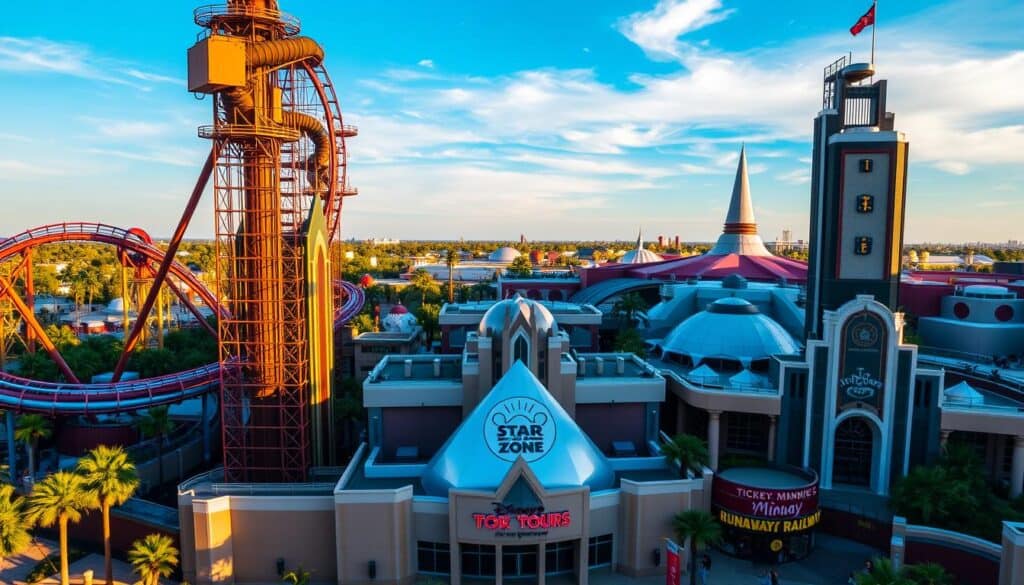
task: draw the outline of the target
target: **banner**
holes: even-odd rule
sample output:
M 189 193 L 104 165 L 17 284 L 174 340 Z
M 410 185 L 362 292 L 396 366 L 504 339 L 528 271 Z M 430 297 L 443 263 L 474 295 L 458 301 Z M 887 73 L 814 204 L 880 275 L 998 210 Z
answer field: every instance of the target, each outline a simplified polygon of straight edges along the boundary
M 670 539 L 666 539 L 666 561 L 667 565 L 666 576 L 666 585 L 679 585 L 681 576 L 680 571 L 680 561 L 681 547 Z

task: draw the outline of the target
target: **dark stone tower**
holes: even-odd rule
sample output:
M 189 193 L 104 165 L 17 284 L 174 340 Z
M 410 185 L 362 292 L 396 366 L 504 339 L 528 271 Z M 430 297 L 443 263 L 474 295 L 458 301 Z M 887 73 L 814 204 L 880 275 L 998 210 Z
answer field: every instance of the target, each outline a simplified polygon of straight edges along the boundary
M 871 82 L 874 71 L 871 64 L 851 64 L 844 57 L 825 69 L 823 108 L 815 120 L 812 173 L 809 275 L 808 279 L 805 329 L 808 339 L 820 338 L 822 331 L 822 311 L 835 309 L 860 294 L 869 294 L 893 311 L 897 310 L 903 234 L 908 143 L 903 134 L 894 130 L 894 115 L 886 111 L 886 80 Z

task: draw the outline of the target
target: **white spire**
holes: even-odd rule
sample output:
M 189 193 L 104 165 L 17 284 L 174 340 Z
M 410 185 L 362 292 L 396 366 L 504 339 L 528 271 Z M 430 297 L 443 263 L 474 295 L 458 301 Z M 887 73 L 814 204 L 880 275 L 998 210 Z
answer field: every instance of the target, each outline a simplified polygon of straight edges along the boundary
M 723 231 L 714 247 L 707 254 L 718 255 L 736 254 L 754 256 L 771 256 L 758 233 L 756 221 L 754 217 L 744 145 L 742 146 L 729 207 Z

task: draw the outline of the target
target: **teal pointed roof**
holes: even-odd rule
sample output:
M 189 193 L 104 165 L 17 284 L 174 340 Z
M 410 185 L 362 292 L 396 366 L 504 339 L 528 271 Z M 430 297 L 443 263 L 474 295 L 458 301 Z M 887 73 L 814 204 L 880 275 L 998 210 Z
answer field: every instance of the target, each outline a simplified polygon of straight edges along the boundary
M 611 488 L 615 481 L 615 474 L 606 458 L 555 399 L 522 362 L 517 361 L 467 417 L 431 460 L 420 480 L 427 494 L 447 497 L 449 489 L 493 490 L 500 484 L 518 458 L 522 458 L 545 489 L 576 488 L 586 485 L 595 490 Z

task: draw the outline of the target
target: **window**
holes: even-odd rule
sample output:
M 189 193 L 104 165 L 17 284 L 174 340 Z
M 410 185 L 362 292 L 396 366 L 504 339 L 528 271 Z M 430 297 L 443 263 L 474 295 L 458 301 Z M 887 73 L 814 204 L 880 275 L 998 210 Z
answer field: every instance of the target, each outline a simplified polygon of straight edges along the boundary
M 547 575 L 573 572 L 575 561 L 575 545 L 574 541 L 563 541 L 565 542 L 549 543 L 545 545 L 545 571 Z
M 854 253 L 857 255 L 868 255 L 872 252 L 873 241 L 871 237 L 867 236 L 859 236 L 854 239 Z
M 726 437 L 726 450 L 756 453 L 765 453 L 767 449 L 768 421 L 764 415 L 736 412 L 727 412 L 726 417 L 727 432 Z
M 493 577 L 496 573 L 496 560 L 495 547 L 491 545 L 460 544 L 463 576 L 476 577 Z
M 872 172 L 873 164 L 873 159 L 859 159 L 859 168 L 860 172 L 864 173 L 868 173 Z
M 856 211 L 859 213 L 872 213 L 874 206 L 874 196 L 867 194 L 860 194 L 856 200 Z
M 613 545 L 613 534 L 605 534 L 600 536 L 590 537 L 588 541 L 589 561 L 590 568 L 611 565 L 612 561 Z
M 418 569 L 419 573 L 450 574 L 450 548 L 448 543 L 418 541 L 417 546 Z
M 525 334 L 519 329 L 514 335 L 512 345 L 513 357 L 512 362 L 518 361 L 522 361 L 527 367 L 531 367 L 530 358 L 530 351 L 529 342 Z

